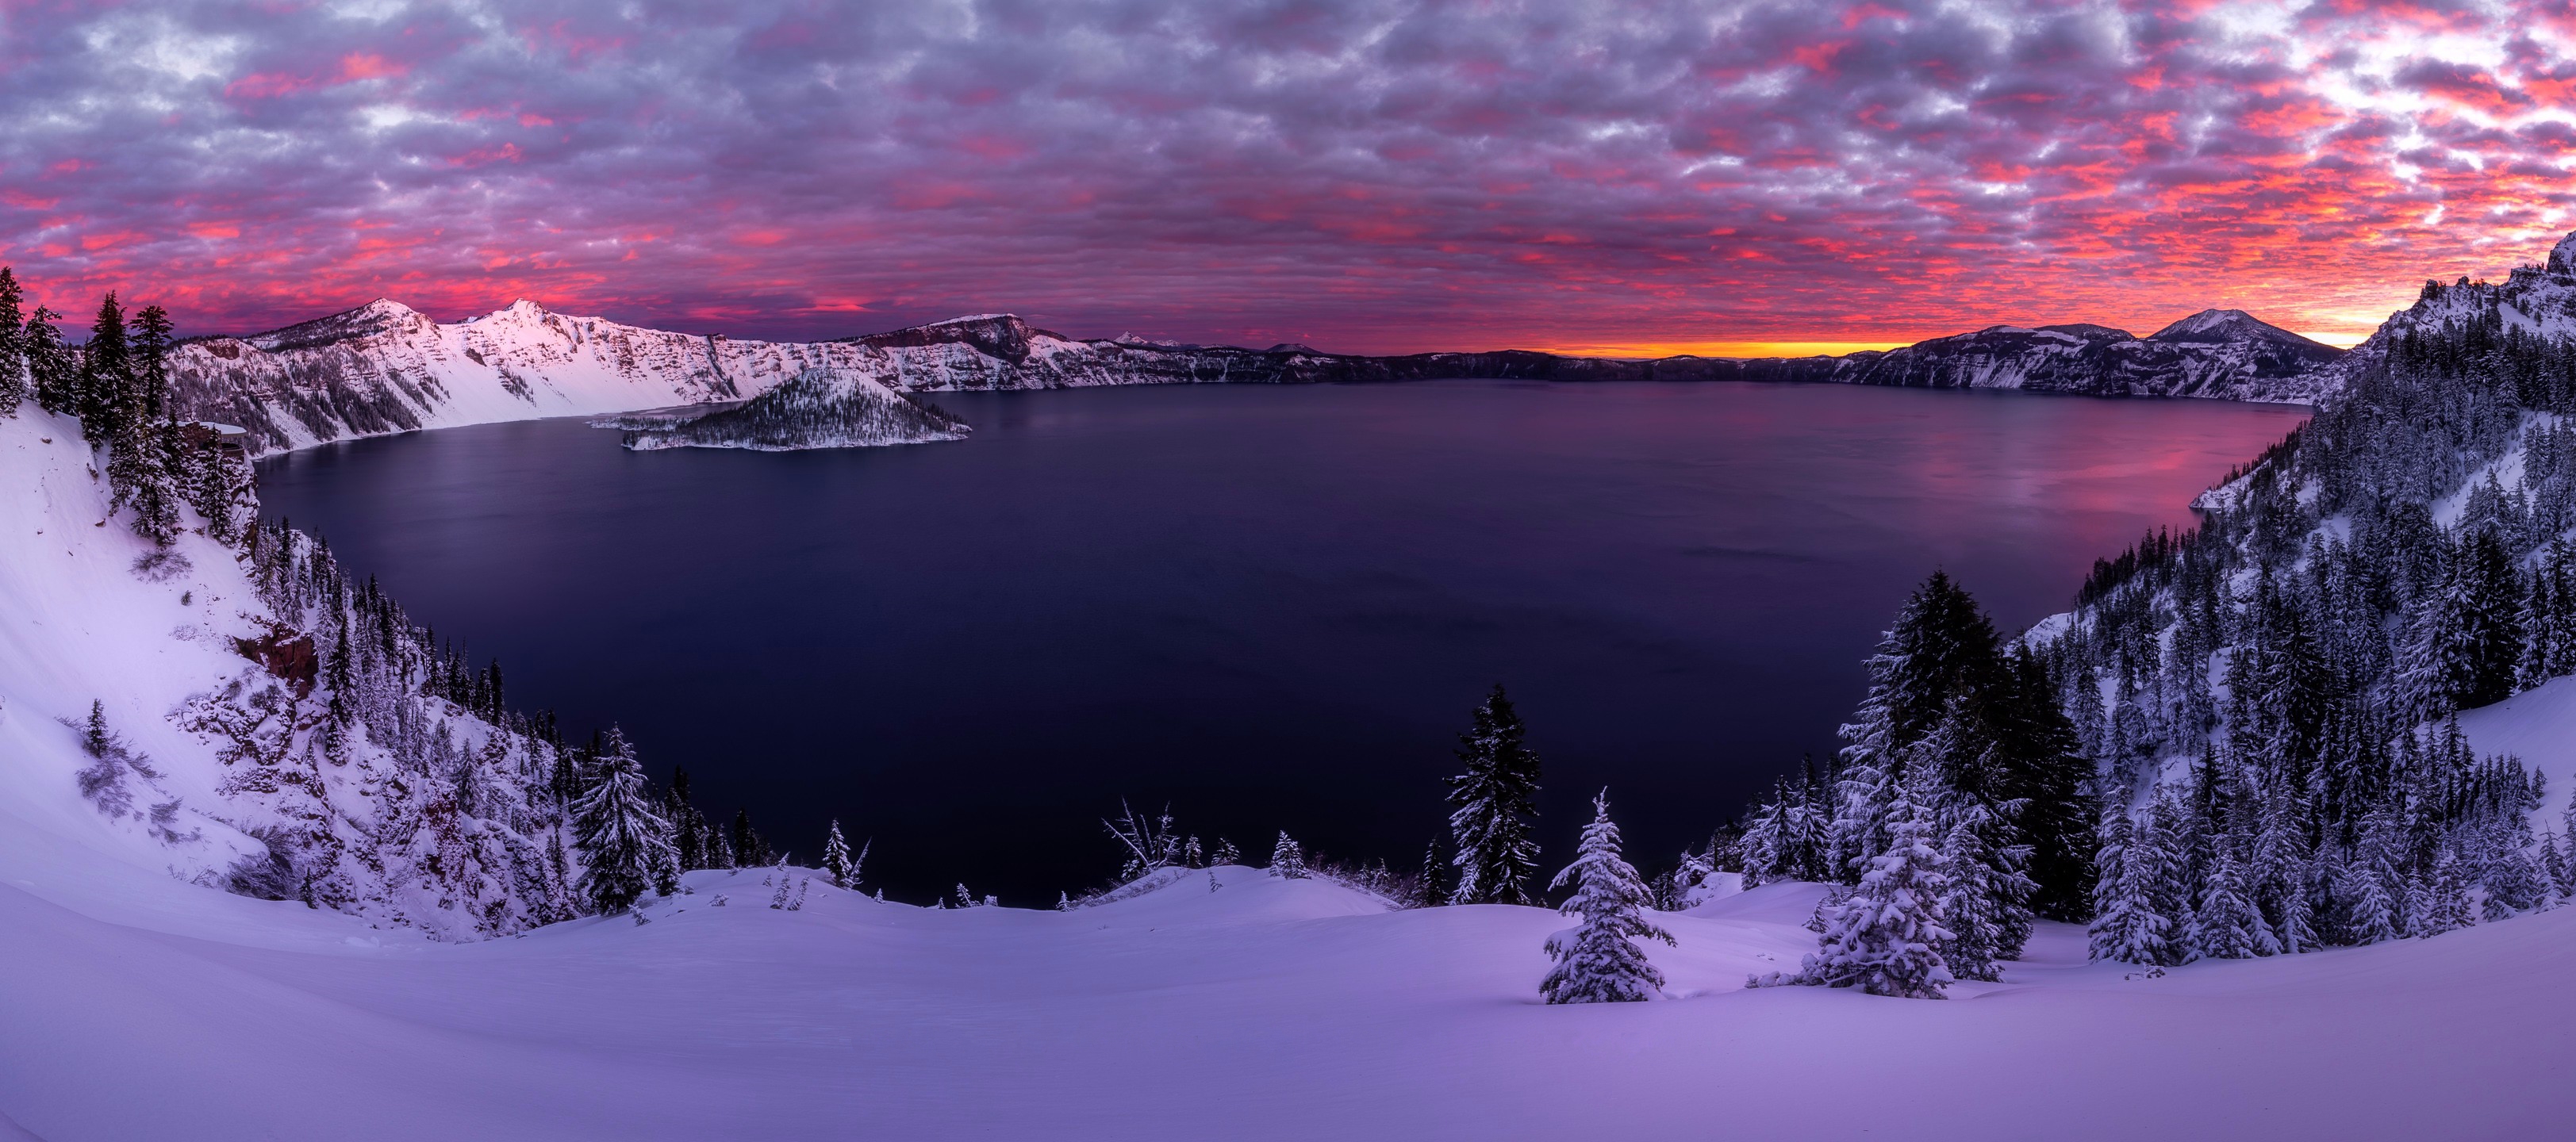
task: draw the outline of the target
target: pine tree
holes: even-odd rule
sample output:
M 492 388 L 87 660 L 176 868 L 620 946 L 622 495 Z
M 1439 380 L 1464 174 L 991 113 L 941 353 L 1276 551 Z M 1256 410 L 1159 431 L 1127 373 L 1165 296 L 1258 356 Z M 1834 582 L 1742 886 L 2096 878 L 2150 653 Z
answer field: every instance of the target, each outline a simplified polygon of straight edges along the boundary
M 181 525 L 179 510 L 184 501 L 171 469 L 171 459 L 178 446 L 178 426 L 172 421 L 138 420 L 128 426 L 111 444 L 108 468 L 112 510 L 132 509 L 132 530 L 163 548 L 175 540 Z
M 1818 986 L 1857 987 L 1870 994 L 1912 998 L 1945 998 L 1943 990 L 1953 979 L 1938 950 L 1950 937 L 1942 910 L 1950 879 L 1937 843 L 1941 834 L 1934 803 L 1942 794 L 1936 779 L 1929 772 L 1917 772 L 1893 786 L 1885 810 L 1888 838 L 1848 897 L 1830 906 L 1818 952 L 1808 956 L 1797 976 L 1764 980 Z
M 176 411 L 170 390 L 168 355 L 174 344 L 173 328 L 165 310 L 155 305 L 144 308 L 137 316 L 132 332 L 133 370 L 135 385 L 135 417 L 139 422 L 152 423 L 175 418 Z
M 1450 780 L 1449 802 L 1456 807 L 1451 816 L 1458 880 L 1450 900 L 1454 904 L 1504 903 L 1530 905 L 1525 883 L 1536 867 L 1539 847 L 1528 836 L 1540 770 L 1538 756 L 1524 745 L 1525 728 L 1499 684 L 1475 713 L 1473 728 L 1461 737 L 1460 757 L 1466 771 Z
M 1665 980 L 1647 959 L 1636 941 L 1656 938 L 1673 945 L 1673 936 L 1645 920 L 1648 891 L 1634 868 L 1623 859 L 1620 833 L 1608 815 L 1605 789 L 1594 801 L 1596 816 L 1582 833 L 1576 860 L 1557 875 L 1550 888 L 1574 887 L 1574 894 L 1560 907 L 1561 914 L 1582 918 L 1578 928 L 1549 936 L 1544 949 L 1555 964 L 1540 988 L 1549 1004 L 1645 1001 L 1655 996 Z
M 2307 842 L 2312 829 L 2304 796 L 2287 781 L 2260 801 L 2260 826 L 2254 839 L 2252 859 L 2252 893 L 2273 940 L 2261 945 L 2262 954 L 2294 953 L 2312 950 L 2318 945 L 2311 905 L 2309 878 L 2314 859 Z
M 2241 868 L 2232 852 L 2232 845 L 2223 842 L 2216 846 L 2215 859 L 2185 936 L 2186 962 L 2201 959 L 2228 959 L 2251 958 L 2260 952 L 2262 919 L 2245 892 Z
M 18 407 L 29 394 L 30 386 L 24 322 L 22 289 L 9 266 L 0 266 L 0 416 L 14 416 Z
M 1268 870 L 1271 875 L 1287 879 L 1306 879 L 1309 873 L 1301 846 L 1283 830 L 1275 843 Z
M 762 867 L 775 862 L 776 855 L 765 840 L 752 826 L 746 808 L 739 808 L 731 826 L 730 850 L 734 863 L 731 867 Z
M 701 814 L 674 788 L 667 804 L 667 812 L 672 824 L 675 856 L 684 872 L 714 867 L 710 862 L 706 825 Z
M 1949 962 L 1954 977 L 1984 979 L 1991 975 L 1990 963 L 2018 958 L 2033 928 L 2032 899 L 2038 888 L 2028 874 L 2032 850 L 2013 823 L 2026 817 L 2027 803 L 2015 798 L 1991 803 L 1956 788 L 1954 776 L 1966 772 L 2010 773 L 1995 757 L 2006 747 L 1992 738 L 1979 741 L 1962 697 L 1930 734 L 1915 745 L 1916 764 L 1930 768 L 1944 794 L 1935 807 L 1944 833 L 1941 845 L 1952 881 L 1947 922 L 1955 935 L 1944 955 L 1956 952 L 1962 957 Z M 2079 847 L 2089 862 L 2090 840 Z M 1962 972 L 1963 963 L 1978 974 Z
M 80 356 L 79 404 L 75 411 L 83 425 L 83 434 L 95 447 L 119 440 L 140 416 L 131 365 L 127 326 L 115 293 L 107 293 L 92 327 L 92 334 Z
M 76 415 L 82 402 L 81 377 L 77 355 L 69 349 L 56 323 L 63 316 L 40 304 L 30 315 L 24 328 L 23 343 L 30 378 L 40 408 L 53 415 Z
M 612 728 L 606 732 L 590 788 L 572 808 L 576 840 L 585 860 L 579 886 L 594 912 L 613 913 L 629 907 L 649 886 L 659 861 L 676 858 L 669 850 L 668 825 L 653 811 L 646 778 L 620 731 Z
M 235 450 L 210 444 L 197 450 L 190 463 L 183 465 L 184 497 L 205 521 L 205 534 L 228 547 L 239 543 L 245 534 L 252 481 L 247 463 Z
M 2089 930 L 2089 958 L 2154 966 L 2171 962 L 2172 919 L 2158 911 L 2154 890 L 2163 872 L 2159 865 L 2164 855 L 2151 836 L 2143 838 L 2125 804 L 2105 805 L 2096 859 L 2098 871 L 2094 920 Z
M 2476 919 L 2466 885 L 2460 875 L 2453 856 L 2446 847 L 2417 889 L 2418 898 L 2409 909 L 2414 922 L 2409 935 L 2419 938 L 2427 938 L 2473 925 Z
M 2438 589 L 2420 600 L 2412 625 L 2404 683 L 2418 717 L 2431 718 L 2448 711 L 2487 705 L 2511 695 L 2523 655 L 2523 596 L 2513 558 L 2492 529 L 2479 529 L 2463 539 L 2449 558 Z
M 91 758 L 104 758 L 112 747 L 115 739 L 107 726 L 103 711 L 103 702 L 95 699 L 83 731 L 82 748 Z
M 2537 687 L 2551 679 L 2576 672 L 2576 545 L 2571 545 L 2563 534 L 2553 534 L 2533 572 L 2523 616 L 2526 641 L 2519 682 L 2522 689 Z
M 1743 835 L 1743 883 L 1748 888 L 1797 877 L 1797 872 L 1792 836 L 1795 828 L 1791 817 L 1799 808 L 1785 782 L 1776 782 L 1772 796 L 1754 806 Z
M 1992 765 L 2001 775 L 1993 805 L 2019 802 L 2017 811 L 1998 814 L 2030 849 L 2026 873 L 2033 885 L 2029 908 L 2040 915 L 2067 922 L 2081 922 L 2091 917 L 2090 889 L 2095 802 L 2087 791 L 2093 772 L 2042 660 L 2019 645 L 2004 663 L 1999 725 L 1994 731 L 1996 759 Z
M 852 887 L 855 882 L 851 877 L 854 867 L 846 844 L 836 819 L 831 821 L 821 860 L 821 869 L 829 876 L 834 887 L 846 889 Z
M 1679 911 L 1689 907 L 1692 895 L 1716 869 L 1712 855 L 1685 849 L 1681 854 L 1669 878 L 1667 891 L 1663 895 L 1662 909 L 1670 911 Z
M 1426 845 L 1422 866 L 1416 878 L 1414 907 L 1433 907 L 1445 904 L 1450 899 L 1446 873 L 1453 866 L 1443 853 L 1439 837 L 1435 836 Z M 1221 864 L 1232 863 L 1221 859 L 1212 863 Z
M 2382 861 L 2365 850 L 2365 859 L 2347 862 L 2341 870 L 2342 879 L 2337 892 L 2344 903 L 2341 924 L 2343 938 L 2350 944 L 2366 945 L 2396 939 L 2399 933 L 2395 900 L 2390 892 L 2391 872 Z

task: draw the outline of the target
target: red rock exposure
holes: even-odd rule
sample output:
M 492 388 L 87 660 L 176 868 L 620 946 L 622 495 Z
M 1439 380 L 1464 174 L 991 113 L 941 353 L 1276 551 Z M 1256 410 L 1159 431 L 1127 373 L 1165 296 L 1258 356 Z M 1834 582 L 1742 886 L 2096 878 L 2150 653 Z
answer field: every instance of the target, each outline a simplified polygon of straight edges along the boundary
M 273 675 L 292 684 L 298 698 L 309 696 L 318 675 L 318 655 L 310 636 L 274 626 L 268 633 L 258 638 L 234 638 L 235 649 L 244 657 L 259 663 Z

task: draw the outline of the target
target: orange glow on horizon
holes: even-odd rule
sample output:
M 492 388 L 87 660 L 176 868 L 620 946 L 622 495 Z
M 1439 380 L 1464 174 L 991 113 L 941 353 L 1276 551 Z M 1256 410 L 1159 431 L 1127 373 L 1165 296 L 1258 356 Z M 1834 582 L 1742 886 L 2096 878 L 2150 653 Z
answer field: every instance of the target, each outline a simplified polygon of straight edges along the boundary
M 1570 356 L 1646 359 L 1679 356 L 1754 358 L 1836 356 L 1862 351 L 1895 349 L 1911 343 L 1906 341 L 1773 340 L 1714 340 L 1710 341 L 1617 341 L 1561 343 L 1542 346 L 1541 351 Z

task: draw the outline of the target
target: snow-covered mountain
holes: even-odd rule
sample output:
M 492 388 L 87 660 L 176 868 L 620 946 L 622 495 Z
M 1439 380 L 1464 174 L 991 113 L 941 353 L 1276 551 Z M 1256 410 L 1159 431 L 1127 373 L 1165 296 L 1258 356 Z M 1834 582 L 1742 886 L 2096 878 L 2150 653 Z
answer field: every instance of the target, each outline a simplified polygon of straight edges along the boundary
M 1876 354 L 1857 354 L 1839 360 L 1829 379 L 1851 383 L 1943 388 L 1997 388 L 2107 396 L 2161 396 L 2306 403 L 2332 389 L 2344 351 L 2274 327 L 2240 311 L 2212 309 L 2183 319 L 2145 338 L 2102 325 L 2070 324 L 2029 328 L 1998 326 Z
M 183 416 L 246 426 L 259 454 L 387 432 L 548 416 L 618 414 L 693 405 L 752 402 L 702 419 L 666 416 L 628 424 L 632 446 L 828 447 L 958 439 L 966 426 L 900 393 L 1148 384 L 1374 382 L 1475 377 L 1572 381 L 1803 381 L 2285 401 L 2309 401 L 2329 386 L 2339 352 L 2234 311 L 2209 310 L 2144 339 L 2100 326 L 1998 327 L 1896 350 L 1830 358 L 1736 360 L 1687 356 L 1648 360 L 1571 357 L 1525 351 L 1366 356 L 1323 353 L 1298 344 L 1259 349 L 1121 340 L 1078 340 L 1031 326 L 1013 315 L 981 315 L 836 341 L 790 344 L 682 334 L 554 313 L 524 299 L 485 317 L 444 325 L 393 301 L 380 300 L 354 310 L 259 335 L 197 339 L 184 345 L 172 363 Z
M 2472 281 L 2464 276 L 2452 283 L 2427 280 L 2413 306 L 2394 314 L 2353 352 L 2355 366 L 2384 359 L 2397 338 L 2438 333 L 2447 328 L 2482 323 L 2501 333 L 2507 330 L 2554 339 L 2576 337 L 2576 234 L 2570 234 L 2555 245 L 2543 263 L 2514 268 L 2503 282 Z

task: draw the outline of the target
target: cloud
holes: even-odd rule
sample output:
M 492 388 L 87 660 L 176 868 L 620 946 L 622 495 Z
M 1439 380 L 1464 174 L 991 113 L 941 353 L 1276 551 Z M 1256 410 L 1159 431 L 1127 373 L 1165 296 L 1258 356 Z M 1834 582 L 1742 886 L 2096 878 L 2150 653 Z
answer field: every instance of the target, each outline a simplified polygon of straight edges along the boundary
M 2089 320 L 2146 329 L 2207 305 L 2243 307 L 2293 327 L 2349 336 L 2410 299 L 2422 278 L 2497 274 L 2576 225 L 2576 26 L 2561 4 L 1696 3 L 1683 0 L 1000 0 L 983 3 L 156 4 L 12 6 L 0 50 L 0 251 L 55 308 L 84 313 L 108 287 L 170 306 L 190 330 L 263 328 L 387 295 L 453 318 L 522 297 L 628 320 L 749 335 L 834 336 L 966 312 L 1012 310 L 1064 331 L 1387 350 L 1461 346 L 1907 340 L 1991 323 Z

